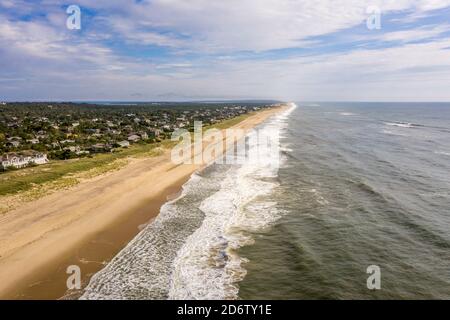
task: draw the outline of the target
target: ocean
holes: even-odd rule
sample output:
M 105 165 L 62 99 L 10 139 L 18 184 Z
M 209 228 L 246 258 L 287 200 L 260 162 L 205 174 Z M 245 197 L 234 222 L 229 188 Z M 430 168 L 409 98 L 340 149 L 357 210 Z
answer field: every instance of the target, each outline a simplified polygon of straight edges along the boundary
M 273 117 L 256 129 L 279 136 L 279 148 L 260 163 L 214 164 L 195 174 L 183 187 L 182 195 L 162 206 L 160 215 L 143 230 L 102 270 L 93 276 L 81 299 L 450 299 L 450 104 L 428 103 L 297 103 L 284 113 Z M 378 266 L 380 271 L 380 290 L 370 290 L 367 285 L 368 266 Z M 258 152 L 255 146 L 250 146 L 248 152 Z

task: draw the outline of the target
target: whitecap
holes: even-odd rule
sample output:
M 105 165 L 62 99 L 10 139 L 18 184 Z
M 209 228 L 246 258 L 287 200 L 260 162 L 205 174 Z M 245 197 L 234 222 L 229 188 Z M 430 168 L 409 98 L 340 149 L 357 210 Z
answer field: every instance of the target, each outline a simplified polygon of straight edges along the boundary
M 441 155 L 450 156 L 450 152 L 438 151 L 436 151 L 433 153 Z
M 384 122 L 385 125 L 390 126 L 405 128 L 414 128 L 421 127 L 421 125 L 411 123 L 407 122 Z

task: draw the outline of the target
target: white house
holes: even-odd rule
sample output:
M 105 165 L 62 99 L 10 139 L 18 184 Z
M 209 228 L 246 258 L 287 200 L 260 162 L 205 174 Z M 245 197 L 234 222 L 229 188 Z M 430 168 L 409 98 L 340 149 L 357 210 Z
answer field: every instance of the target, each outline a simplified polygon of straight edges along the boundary
M 35 154 L 33 158 L 31 159 L 33 163 L 39 165 L 48 163 L 49 161 L 46 154 L 38 153 L 39 154 Z
M 16 148 L 20 146 L 20 142 L 16 140 L 12 141 L 11 140 L 10 144 L 15 147 L 16 147 Z
M 161 130 L 153 128 L 150 128 L 149 131 L 150 132 L 156 137 L 159 137 L 161 133 Z
M 132 142 L 136 142 L 140 140 L 140 136 L 133 134 L 132 136 L 131 134 L 128 138 L 128 141 Z
M 60 141 L 60 144 L 66 144 L 75 143 L 75 140 L 74 140 L 66 139 L 68 140 L 64 140 Z
M 75 153 L 80 152 L 81 150 L 80 146 L 70 146 L 63 149 L 64 150 L 68 150 Z
M 120 147 L 125 148 L 129 147 L 130 145 L 130 143 L 129 142 L 124 140 L 124 141 L 119 142 L 117 143 Z
M 1 157 L 1 166 L 6 169 L 7 167 L 21 168 L 25 167 L 31 164 L 41 165 L 47 163 L 48 163 L 47 155 L 45 154 L 39 153 L 35 153 L 37 154 L 29 155 L 7 154 Z

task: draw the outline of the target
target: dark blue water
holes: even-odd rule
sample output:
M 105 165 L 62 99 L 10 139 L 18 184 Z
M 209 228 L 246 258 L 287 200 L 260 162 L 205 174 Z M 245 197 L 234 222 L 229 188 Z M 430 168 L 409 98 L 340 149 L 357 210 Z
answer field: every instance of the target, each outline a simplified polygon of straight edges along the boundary
M 244 265 L 248 275 L 239 284 L 239 298 L 255 299 L 450 299 L 450 104 L 332 103 L 308 106 L 298 102 L 299 107 L 289 116 L 288 128 L 283 141 L 285 162 L 278 174 L 279 185 L 270 199 L 277 202 L 277 209 L 284 214 L 271 229 L 253 235 L 256 243 L 239 249 L 238 254 L 250 261 Z M 369 290 L 366 284 L 367 276 L 366 270 L 372 264 L 381 268 L 381 290 Z

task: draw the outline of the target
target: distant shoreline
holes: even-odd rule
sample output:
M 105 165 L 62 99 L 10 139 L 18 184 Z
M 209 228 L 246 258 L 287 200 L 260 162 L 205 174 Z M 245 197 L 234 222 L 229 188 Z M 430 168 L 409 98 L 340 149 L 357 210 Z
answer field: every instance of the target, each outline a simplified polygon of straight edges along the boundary
M 257 103 L 280 104 L 284 102 L 278 100 L 254 99 L 244 99 L 240 100 L 232 99 L 200 99 L 198 100 L 163 100 L 135 101 L 131 100 L 127 101 L 123 100 L 3 100 L 5 101 L 0 100 L 0 105 L 4 105 L 18 103 L 65 103 L 101 105 L 116 105 L 120 106 L 141 105 L 155 105 L 188 104 L 207 104 L 230 103 Z
M 177 166 L 171 163 L 169 149 L 162 154 L 149 158 L 133 160 L 123 168 L 85 181 L 67 190 L 60 191 L 28 203 L 0 217 L 0 278 L 0 298 L 13 299 L 58 299 L 65 295 L 66 288 L 66 266 L 74 264 L 81 266 L 83 285 L 86 285 L 91 276 L 99 270 L 139 232 L 139 227 L 151 221 L 159 212 L 160 207 L 177 193 L 193 173 L 202 167 L 198 165 L 185 165 Z M 248 117 L 232 127 L 249 130 L 286 107 L 263 110 Z

